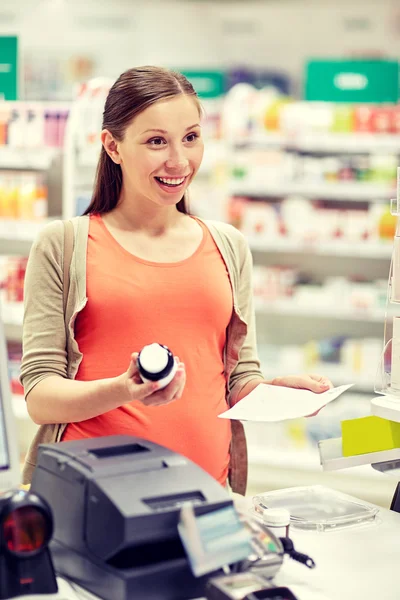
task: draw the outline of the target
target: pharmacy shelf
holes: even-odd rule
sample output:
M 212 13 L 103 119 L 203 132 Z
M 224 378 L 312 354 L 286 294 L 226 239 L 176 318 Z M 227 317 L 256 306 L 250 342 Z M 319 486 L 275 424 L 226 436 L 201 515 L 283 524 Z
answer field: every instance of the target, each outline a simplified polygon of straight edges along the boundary
M 60 148 L 42 147 L 44 146 L 28 148 L 15 148 L 7 146 L 0 146 L 0 169 L 19 170 L 47 170 L 55 159 L 62 154 Z
M 13 394 L 12 399 L 12 405 L 14 414 L 17 419 L 22 421 L 26 420 L 30 420 L 30 418 L 27 409 L 25 400 L 23 395 L 17 394 Z
M 289 449 L 286 447 L 266 447 L 248 445 L 248 455 L 249 465 L 266 466 L 271 466 L 285 469 L 289 469 L 305 471 L 323 471 L 320 460 L 318 449 L 306 448 L 307 449 L 297 448 Z M 340 472 L 347 476 L 362 476 L 368 478 L 375 479 L 382 476 L 379 472 L 375 471 L 370 465 L 364 465 L 344 469 Z
M 387 201 L 396 196 L 395 186 L 370 183 L 347 182 L 345 183 L 319 183 L 321 184 L 299 182 L 287 183 L 273 183 L 269 184 L 266 182 L 246 180 L 240 180 L 238 181 L 232 181 L 229 187 L 229 192 L 231 196 L 257 197 L 261 198 L 272 197 L 284 197 L 295 195 L 311 198 L 342 201 L 365 202 L 371 202 Z
M 98 164 L 100 153 L 101 146 L 100 142 L 81 150 L 77 155 L 77 166 L 83 168 L 95 171 Z
M 27 241 L 31 242 L 46 224 L 50 222 L 53 219 L 49 219 L 34 221 L 30 221 L 15 219 L 6 219 L 0 218 L 0 238 L 6 240 Z
M 11 341 L 22 341 L 23 306 L 22 301 L 17 303 L 2 303 L 1 310 L 4 328 L 6 338 Z
M 297 149 L 304 151 L 330 153 L 338 152 L 353 153 L 374 153 L 385 152 L 400 153 L 400 135 L 392 134 L 345 133 L 313 133 L 301 135 L 295 142 Z
M 0 254 L 28 256 L 32 243 L 44 226 L 54 219 L 47 219 L 35 221 L 28 221 L 16 219 L 6 219 L 0 218 Z
M 393 249 L 392 239 L 390 242 L 371 242 L 357 243 L 345 242 L 340 240 L 328 242 L 309 242 L 293 240 L 289 238 L 280 238 L 265 240 L 265 239 L 248 236 L 247 238 L 252 251 L 271 253 L 287 253 L 285 254 L 298 253 L 331 256 L 353 257 L 371 259 L 390 259 Z
M 23 319 L 23 312 L 24 310 L 22 302 L 12 302 L 8 303 L 3 303 L 1 307 L 3 321 L 10 325 L 21 326 Z
M 349 307 L 329 306 L 324 307 L 319 304 L 311 307 L 309 305 L 303 306 L 294 300 L 289 300 L 281 299 L 275 303 L 265 303 L 256 297 L 255 302 L 256 314 L 263 315 L 285 316 L 341 320 L 383 323 L 385 319 L 386 314 L 384 310 L 374 309 L 368 309 L 362 310 Z
M 271 148 L 269 147 L 283 148 L 288 146 L 293 147 L 294 141 L 293 139 L 281 132 L 266 132 L 265 133 L 261 132 L 239 138 L 227 138 L 227 144 L 234 148 L 250 147 Z
M 374 398 L 371 402 L 371 411 L 373 415 L 392 421 L 396 422 L 400 422 L 400 396 L 386 396 L 382 395 Z
M 388 242 L 376 242 L 354 243 L 337 240 L 322 243 L 293 240 L 289 238 L 264 239 L 248 236 L 248 240 L 250 247 L 253 251 L 273 253 L 299 253 L 332 256 L 355 257 L 378 259 L 390 259 L 393 250 L 392 239 Z M 27 221 L 15 219 L 0 219 L 0 254 L 29 253 L 31 244 L 43 227 L 54 219 L 49 219 L 37 221 Z
M 264 148 L 275 147 L 288 148 L 294 150 L 313 153 L 377 153 L 381 152 L 390 153 L 400 153 L 400 135 L 394 134 L 352 133 L 321 133 L 315 132 L 289 136 L 279 132 L 266 132 L 240 139 L 233 140 L 232 144 L 235 146 L 266 147 Z

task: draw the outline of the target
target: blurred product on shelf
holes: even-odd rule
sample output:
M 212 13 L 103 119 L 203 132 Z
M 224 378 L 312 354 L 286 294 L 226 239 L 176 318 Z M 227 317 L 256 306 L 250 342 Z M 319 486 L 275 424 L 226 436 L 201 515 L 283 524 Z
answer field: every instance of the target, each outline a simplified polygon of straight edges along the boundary
M 2 281 L 2 289 L 4 301 L 7 303 L 23 303 L 23 293 L 24 281 L 28 257 L 21 257 L 13 256 L 7 257 L 1 256 L 0 267 L 4 274 L 4 278 Z
M 248 238 L 250 243 L 269 244 L 274 240 L 285 240 L 311 243 L 334 241 L 365 244 L 380 242 L 392 242 L 396 228 L 396 218 L 391 213 L 388 205 L 374 203 L 364 206 L 360 203 L 356 205 L 335 205 L 329 202 L 317 201 L 310 201 L 300 197 L 293 196 L 287 198 L 281 202 L 258 201 L 243 197 L 231 197 L 227 206 L 227 220 L 241 230 Z
M 263 343 L 259 344 L 259 355 L 264 373 L 267 378 L 271 377 L 275 372 L 281 375 L 287 375 L 296 372 L 322 372 L 332 380 L 334 384 L 355 383 L 357 387 L 366 390 L 373 390 L 376 371 L 375 366 L 379 364 L 382 351 L 382 340 L 378 338 L 351 338 L 347 335 L 338 335 L 318 340 L 309 340 L 306 344 L 281 346 Z
M 40 148 L 44 147 L 53 148 L 63 148 L 65 132 L 69 111 L 67 107 L 41 103 L 4 102 L 0 102 L 0 147 L 5 146 L 12 148 Z
M 8 342 L 7 347 L 8 345 L 8 367 L 12 394 L 23 395 L 24 392 L 23 387 L 19 380 L 20 374 L 20 368 L 22 356 L 22 349 L 21 344 Z
M 396 135 L 400 133 L 400 105 L 390 105 L 344 104 L 338 103 L 297 101 L 289 96 L 281 94 L 276 87 L 265 87 L 260 90 L 250 83 L 238 83 L 229 90 L 225 97 L 223 120 L 225 133 L 231 141 L 242 142 L 247 140 L 262 141 L 263 134 L 268 141 L 268 133 L 281 133 L 287 137 L 287 141 L 301 142 L 301 135 L 310 133 L 325 134 L 330 133 Z
M 5 219 L 19 219 L 29 221 L 45 219 L 48 215 L 48 192 L 44 174 L 39 172 L 27 171 L 6 171 L 0 171 L 0 218 Z
M 72 98 L 74 87 L 80 82 L 93 76 L 96 64 L 93 56 L 80 52 L 75 48 L 72 56 L 62 44 L 52 44 L 50 53 L 46 46 L 37 46 L 35 43 L 34 47 L 30 47 L 29 52 L 24 52 L 24 59 L 21 63 L 24 96 L 28 101 L 37 100 L 58 101 Z M 57 21 L 61 21 L 58 14 Z
M 400 106 L 396 105 L 381 106 L 381 105 L 374 106 L 362 104 L 353 104 L 349 105 L 324 102 L 293 102 L 289 104 L 282 105 L 277 122 L 277 129 L 290 133 L 300 132 L 305 130 L 322 133 L 356 133 L 395 134 L 400 134 Z
M 253 279 L 255 304 L 258 311 L 268 310 L 269 305 L 284 313 L 292 308 L 293 312 L 306 310 L 312 315 L 321 311 L 326 312 L 331 311 L 332 316 L 347 313 L 356 317 L 358 313 L 374 314 L 382 316 L 386 307 L 387 299 L 387 280 L 368 281 L 361 275 L 352 279 L 341 276 L 328 276 L 322 281 L 315 280 L 306 273 L 295 267 L 275 265 L 271 266 L 255 265 L 253 269 Z
M 0 258 L 0 279 L 1 301 L 2 308 L 6 307 L 13 304 L 22 305 L 24 298 L 24 283 L 26 267 L 28 261 L 28 257 L 16 256 L 8 256 L 2 255 Z
M 88 163 L 96 166 L 101 147 L 101 141 L 100 136 L 102 129 L 102 125 L 104 104 L 110 88 L 113 82 L 106 78 L 96 78 L 79 85 L 74 102 L 71 108 L 71 117 L 68 126 L 73 137 L 73 142 L 76 150 L 83 155 L 81 157 L 83 163 Z M 88 159 L 85 155 L 86 151 L 90 153 Z
M 77 215 L 81 215 L 90 203 L 96 169 L 101 149 L 101 136 L 104 105 L 109 89 L 114 81 L 106 78 L 95 78 L 77 85 L 75 96 L 70 108 L 70 113 L 67 125 L 63 159 L 63 218 L 71 218 Z
M 237 149 L 232 157 L 231 172 L 234 182 L 245 184 L 249 182 L 254 186 L 259 185 L 261 190 L 269 185 L 283 185 L 298 182 L 305 184 L 328 184 L 353 183 L 378 184 L 394 186 L 396 181 L 397 158 L 396 154 L 378 154 L 368 155 L 356 154 L 352 155 L 318 156 L 299 154 L 278 149 L 251 148 Z

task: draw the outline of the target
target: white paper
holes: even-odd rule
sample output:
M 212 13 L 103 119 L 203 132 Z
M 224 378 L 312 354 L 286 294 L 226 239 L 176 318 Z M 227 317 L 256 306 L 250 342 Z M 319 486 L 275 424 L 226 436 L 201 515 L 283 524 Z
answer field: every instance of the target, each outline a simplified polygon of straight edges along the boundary
M 340 386 L 319 394 L 307 390 L 290 388 L 281 386 L 275 386 L 267 384 L 259 384 L 256 388 L 229 410 L 219 415 L 220 418 L 223 418 L 246 421 L 273 422 L 309 416 L 319 410 L 339 396 L 355 384 L 352 384 Z

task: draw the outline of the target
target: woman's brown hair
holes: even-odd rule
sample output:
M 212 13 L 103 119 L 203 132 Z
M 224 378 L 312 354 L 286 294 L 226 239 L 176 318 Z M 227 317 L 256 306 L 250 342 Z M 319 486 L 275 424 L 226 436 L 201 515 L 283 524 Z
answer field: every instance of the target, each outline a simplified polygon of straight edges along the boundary
M 159 67 L 146 66 L 130 69 L 121 74 L 109 91 L 104 107 L 102 129 L 107 129 L 117 141 L 122 141 L 127 128 L 135 117 L 151 105 L 158 101 L 174 97 L 181 94 L 192 96 L 198 105 L 200 114 L 201 110 L 197 95 L 192 85 L 184 75 Z M 97 213 L 106 213 L 113 209 L 118 203 L 122 186 L 122 173 L 120 165 L 113 162 L 103 147 L 102 147 L 95 178 L 94 190 L 90 204 L 84 214 Z M 177 204 L 178 212 L 187 213 L 188 209 L 186 205 L 185 196 Z

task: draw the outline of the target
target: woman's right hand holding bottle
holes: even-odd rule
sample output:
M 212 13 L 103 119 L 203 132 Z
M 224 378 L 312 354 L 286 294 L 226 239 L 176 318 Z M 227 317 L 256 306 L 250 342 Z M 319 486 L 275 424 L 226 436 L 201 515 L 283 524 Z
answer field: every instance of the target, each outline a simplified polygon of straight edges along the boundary
M 131 361 L 127 371 L 122 377 L 127 391 L 131 401 L 140 401 L 143 405 L 150 406 L 157 406 L 164 405 L 181 398 L 185 386 L 186 378 L 186 373 L 184 363 L 180 362 L 178 357 L 174 357 L 177 364 L 177 370 L 173 379 L 166 387 L 159 389 L 159 382 L 143 382 L 140 376 L 137 361 L 138 353 L 131 354 Z

